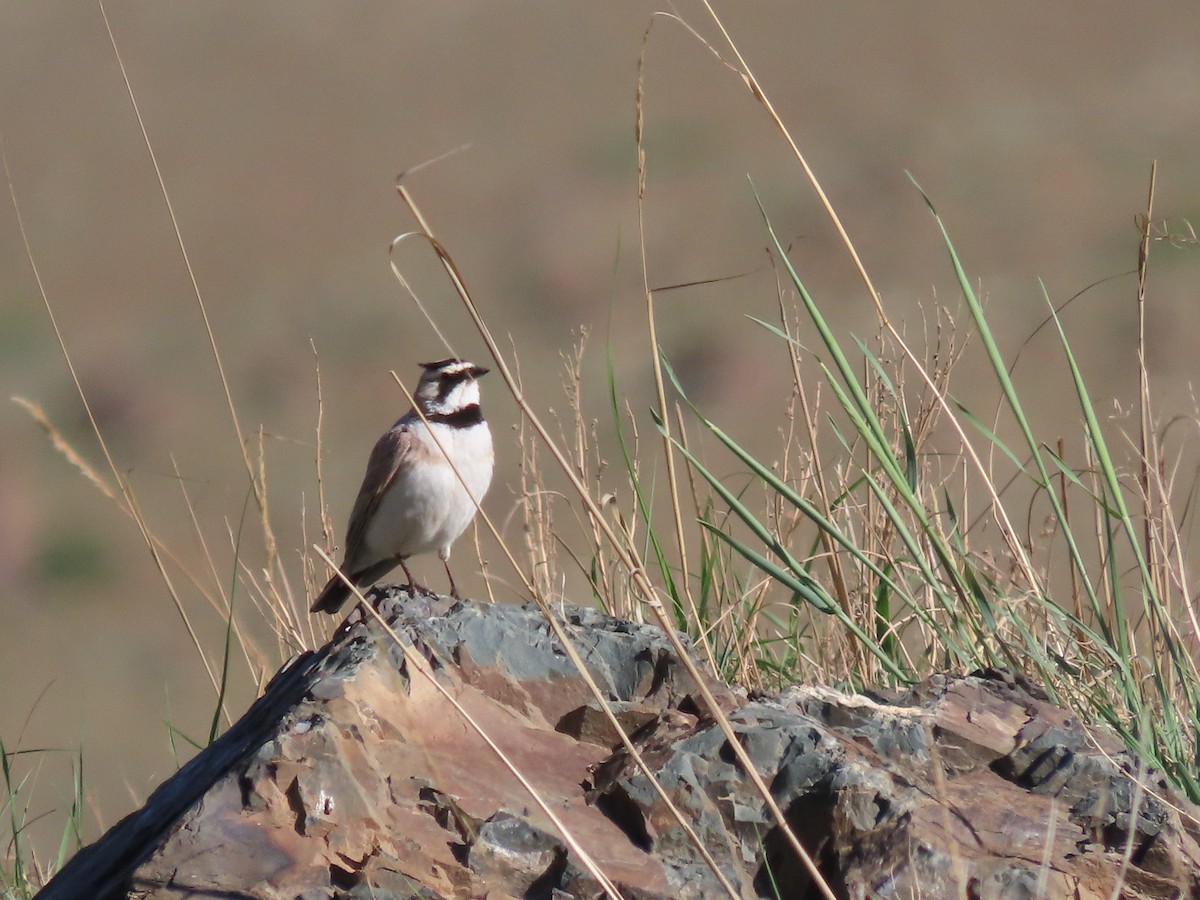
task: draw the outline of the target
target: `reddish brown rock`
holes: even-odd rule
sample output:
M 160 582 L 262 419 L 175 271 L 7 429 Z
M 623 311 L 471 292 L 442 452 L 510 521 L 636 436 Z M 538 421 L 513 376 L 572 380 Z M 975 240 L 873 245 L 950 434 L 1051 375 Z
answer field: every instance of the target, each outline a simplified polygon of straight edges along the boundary
M 42 892 L 40 898 L 187 898 L 595 897 L 601 886 L 520 783 L 375 622 L 354 614 L 322 651 L 300 657 L 283 670 L 242 720 L 153 794 L 147 805 L 76 856 Z M 791 824 L 838 897 L 1113 897 L 1183 897 L 1200 893 L 1196 811 L 1106 734 L 1084 727 L 1026 682 L 1001 671 L 938 678 L 905 692 L 852 695 L 808 685 L 752 701 L 714 681 L 710 686 Z M 529 781 L 612 883 L 628 898 L 721 897 L 720 884 L 643 773 L 632 764 L 612 727 L 537 609 L 462 603 L 382 591 L 379 609 Z M 659 629 L 568 607 L 564 624 L 574 644 L 662 786 L 740 896 L 819 896 L 696 695 L 694 685 Z

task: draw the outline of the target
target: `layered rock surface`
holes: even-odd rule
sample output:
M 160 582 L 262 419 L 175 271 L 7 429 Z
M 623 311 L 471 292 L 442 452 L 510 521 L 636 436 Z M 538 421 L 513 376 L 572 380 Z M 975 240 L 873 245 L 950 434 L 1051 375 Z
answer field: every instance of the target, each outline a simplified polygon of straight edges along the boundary
M 596 897 L 602 886 L 519 781 L 377 623 L 356 610 L 324 649 L 292 660 L 239 722 L 153 794 L 146 805 L 78 854 L 40 894 L 39 898 L 202 898 Z M 1001 671 L 935 678 L 908 691 L 847 694 L 822 686 L 796 686 L 776 696 L 750 698 L 714 681 L 708 685 L 835 897 L 1179 897 L 1200 895 L 1199 813 L 1115 741 L 1049 703 L 1037 687 Z M 389 589 L 376 594 L 379 611 L 523 775 L 623 897 L 725 897 L 721 883 L 626 750 L 537 608 L 458 603 Z M 570 638 L 659 782 L 739 896 L 821 897 L 697 696 L 695 686 L 659 629 L 569 607 L 559 611 Z

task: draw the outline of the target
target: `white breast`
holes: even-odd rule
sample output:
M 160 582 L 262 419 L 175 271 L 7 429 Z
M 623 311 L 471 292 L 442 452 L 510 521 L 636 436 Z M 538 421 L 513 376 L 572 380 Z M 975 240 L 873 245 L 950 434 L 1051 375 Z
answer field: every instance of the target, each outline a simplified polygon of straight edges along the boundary
M 463 429 L 437 423 L 427 426 L 418 420 L 411 426 L 425 443 L 428 453 L 418 458 L 400 474 L 382 499 L 363 536 L 371 551 L 366 555 L 381 559 L 390 556 L 406 557 L 431 552 L 448 555 L 451 544 L 460 536 L 476 513 L 476 502 L 482 500 L 490 484 L 493 471 L 492 438 L 485 422 Z M 427 428 L 433 429 L 445 452 L 445 457 L 427 432 Z M 455 462 L 452 467 L 446 457 Z

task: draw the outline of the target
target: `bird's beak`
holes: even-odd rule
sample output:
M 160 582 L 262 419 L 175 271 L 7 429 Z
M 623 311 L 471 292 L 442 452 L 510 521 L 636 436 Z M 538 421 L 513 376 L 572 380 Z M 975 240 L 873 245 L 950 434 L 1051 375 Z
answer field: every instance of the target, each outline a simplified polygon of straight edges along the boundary
M 490 369 L 476 365 L 469 370 L 470 374 L 473 378 L 478 378 L 488 373 Z

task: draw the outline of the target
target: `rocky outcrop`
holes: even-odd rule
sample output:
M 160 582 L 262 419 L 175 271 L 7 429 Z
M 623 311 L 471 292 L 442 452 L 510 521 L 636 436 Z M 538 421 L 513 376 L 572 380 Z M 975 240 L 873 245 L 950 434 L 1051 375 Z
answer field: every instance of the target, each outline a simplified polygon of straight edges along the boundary
M 596 876 L 505 764 L 373 619 L 358 610 L 322 650 L 296 658 L 279 673 L 244 718 L 152 795 L 147 804 L 74 858 L 41 893 L 40 898 L 206 898 L 594 897 L 603 893 Z M 936 678 L 907 691 L 850 694 L 819 686 L 796 686 L 776 696 L 748 697 L 714 681 L 709 686 L 835 897 L 1179 897 L 1200 895 L 1199 810 L 1174 794 L 1111 737 L 1086 727 L 1021 678 L 1001 671 Z M 639 769 L 537 608 L 459 603 L 387 589 L 375 594 L 379 611 L 511 762 L 623 897 L 715 897 L 727 895 L 711 866 Z M 661 631 L 582 609 L 558 610 L 572 641 L 653 774 L 735 893 L 745 897 L 822 897 L 743 772 Z

